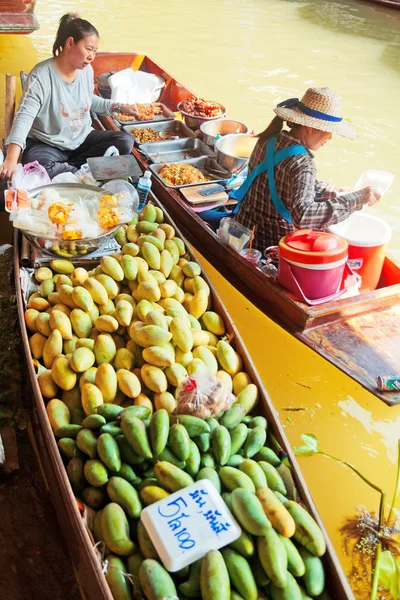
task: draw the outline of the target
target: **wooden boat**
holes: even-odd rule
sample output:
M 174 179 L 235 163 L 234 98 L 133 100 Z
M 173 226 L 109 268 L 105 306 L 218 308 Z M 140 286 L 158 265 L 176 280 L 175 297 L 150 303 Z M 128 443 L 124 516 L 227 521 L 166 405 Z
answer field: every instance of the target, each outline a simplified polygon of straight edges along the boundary
M 211 264 L 241 292 L 272 319 L 389 405 L 400 403 L 400 392 L 379 391 L 376 386 L 376 377 L 400 373 L 400 362 L 398 358 L 397 348 L 400 341 L 400 322 L 398 318 L 400 311 L 400 265 L 390 254 L 386 257 L 380 282 L 376 290 L 353 297 L 311 307 L 299 301 L 278 284 L 246 261 L 231 247 L 223 243 L 213 231 L 190 206 L 176 190 L 164 186 L 157 178 L 153 178 L 153 191 L 177 222 L 187 238 Z M 127 68 L 160 75 L 166 82 L 159 101 L 175 112 L 179 102 L 192 96 L 191 92 L 146 55 L 131 53 L 99 53 L 93 64 L 96 80 L 100 75 Z M 106 129 L 119 129 L 119 124 L 110 116 L 104 116 L 99 118 Z M 144 169 L 148 167 L 148 162 L 135 147 L 132 152 Z
M 396 9 L 400 9 L 400 1 L 398 0 L 367 0 L 367 2 L 379 5 L 390 8 Z
M 39 28 L 39 24 L 34 12 L 36 0 L 0 0 L 0 33 L 14 33 L 27 34 Z
M 14 247 L 14 265 L 17 305 L 28 374 L 31 385 L 34 409 L 33 416 L 33 428 L 37 450 L 71 558 L 85 600 L 113 600 L 102 570 L 101 562 L 95 551 L 93 539 L 89 530 L 84 521 L 73 493 L 46 413 L 44 400 L 40 391 L 34 366 L 31 356 L 24 316 L 25 303 L 21 276 L 23 272 L 20 262 L 21 236 L 16 229 Z M 334 600 L 350 600 L 354 597 L 322 523 L 282 427 L 276 415 L 275 409 L 232 320 L 207 275 L 203 271 L 203 276 L 210 287 L 214 309 L 223 317 L 228 335 L 233 339 L 232 344 L 242 357 L 245 370 L 260 390 L 259 412 L 268 419 L 270 430 L 288 457 L 292 465 L 292 475 L 301 500 L 316 520 L 324 533 L 327 543 L 327 551 L 323 558 L 327 575 L 327 589 Z M 171 224 L 182 239 L 186 242 L 174 221 L 166 213 L 166 222 Z M 153 194 L 152 200 L 157 206 L 162 206 Z M 98 264 L 98 259 L 88 265 Z M 191 260 L 197 260 L 192 256 Z

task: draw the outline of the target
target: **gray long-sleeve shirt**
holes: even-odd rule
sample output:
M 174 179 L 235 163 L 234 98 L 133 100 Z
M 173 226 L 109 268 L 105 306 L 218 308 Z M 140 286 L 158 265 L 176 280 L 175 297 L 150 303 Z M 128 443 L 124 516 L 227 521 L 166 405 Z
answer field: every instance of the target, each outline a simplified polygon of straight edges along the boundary
M 66 82 L 57 71 L 53 57 L 36 65 L 30 73 L 24 87 L 24 92 L 14 119 L 14 123 L 6 144 L 14 143 L 24 149 L 27 138 L 33 138 L 46 144 L 66 150 L 73 150 L 80 146 L 92 129 L 90 111 L 100 114 L 106 114 L 112 102 L 94 95 L 94 79 L 93 70 L 90 65 L 84 69 L 78 71 L 76 79 L 71 83 Z

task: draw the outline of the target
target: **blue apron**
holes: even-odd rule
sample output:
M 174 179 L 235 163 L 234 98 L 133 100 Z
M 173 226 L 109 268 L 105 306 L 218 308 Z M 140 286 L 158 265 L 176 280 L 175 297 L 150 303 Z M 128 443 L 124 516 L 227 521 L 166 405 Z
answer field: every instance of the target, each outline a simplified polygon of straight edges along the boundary
M 231 195 L 237 200 L 237 204 L 232 213 L 232 215 L 236 214 L 239 208 L 241 202 L 247 193 L 256 177 L 264 172 L 268 172 L 268 184 L 272 202 L 279 215 L 288 222 L 292 223 L 290 213 L 279 196 L 276 188 L 274 172 L 275 166 L 285 159 L 289 157 L 308 153 L 304 146 L 300 145 L 293 145 L 285 148 L 275 153 L 277 137 L 275 136 L 268 141 L 266 147 L 266 159 L 262 162 L 250 173 L 245 181 L 239 189 Z

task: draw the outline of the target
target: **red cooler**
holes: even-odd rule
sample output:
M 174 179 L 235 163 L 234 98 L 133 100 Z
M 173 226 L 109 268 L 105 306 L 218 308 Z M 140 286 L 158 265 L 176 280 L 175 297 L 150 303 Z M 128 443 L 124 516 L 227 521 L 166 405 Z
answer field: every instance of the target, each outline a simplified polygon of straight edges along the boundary
M 279 253 L 278 282 L 290 291 L 300 300 L 310 304 L 317 304 L 336 299 L 346 290 L 340 290 L 342 279 L 348 256 L 348 244 L 344 239 L 334 234 L 309 229 L 295 231 L 281 239 L 279 243 Z

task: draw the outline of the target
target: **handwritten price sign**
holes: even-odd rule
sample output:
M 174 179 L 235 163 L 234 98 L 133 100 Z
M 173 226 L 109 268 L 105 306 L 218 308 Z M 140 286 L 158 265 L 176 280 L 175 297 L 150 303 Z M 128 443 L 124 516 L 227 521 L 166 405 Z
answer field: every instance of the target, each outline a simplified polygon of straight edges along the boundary
M 140 517 L 167 571 L 175 572 L 194 562 L 211 550 L 216 550 L 229 544 L 238 538 L 241 533 L 240 528 L 219 494 L 211 482 L 207 480 L 201 480 L 193 484 L 144 509 Z

